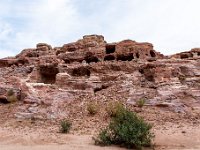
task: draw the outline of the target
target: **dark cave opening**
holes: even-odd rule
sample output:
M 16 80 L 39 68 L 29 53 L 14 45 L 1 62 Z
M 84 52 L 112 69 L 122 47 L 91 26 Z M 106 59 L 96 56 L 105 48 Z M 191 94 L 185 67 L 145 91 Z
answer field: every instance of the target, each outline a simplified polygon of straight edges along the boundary
M 118 54 L 117 57 L 118 62 L 119 60 L 124 61 L 132 61 L 134 59 L 133 54 L 134 53 L 131 53 L 127 54 Z
M 139 58 L 140 57 L 138 51 L 136 54 L 136 58 Z
M 40 70 L 40 78 L 42 83 L 49 84 L 54 84 L 56 81 L 56 76 L 59 72 L 58 68 L 56 67 L 41 67 Z
M 150 52 L 151 57 L 156 57 L 156 55 L 154 51 L 152 49 Z
M 188 58 L 193 57 L 193 54 L 191 53 L 185 53 L 184 55 L 184 53 L 180 55 L 181 60 L 182 59 L 184 59 Z
M 64 59 L 64 61 L 66 64 L 70 64 L 70 60 L 68 59 Z
M 181 59 L 185 59 L 190 57 L 186 54 L 181 54 L 180 57 Z
M 78 76 L 76 77 L 81 76 L 90 76 L 91 73 L 89 69 L 84 67 L 78 67 L 80 68 L 76 68 L 72 70 L 72 76 Z
M 88 56 L 90 57 L 85 57 L 85 61 L 88 63 L 95 62 L 95 63 L 99 62 L 99 59 L 97 57 L 93 56 Z
M 1 98 L 0 96 L 0 103 L 3 104 L 9 104 L 10 103 L 7 99 L 7 98 L 2 96 Z
M 116 48 L 116 46 L 114 45 L 106 45 L 106 54 L 114 53 Z
M 115 60 L 115 57 L 112 55 L 107 55 L 106 57 L 105 55 L 104 61 L 110 61 Z
M 87 63 L 95 62 L 95 63 L 99 62 L 99 61 L 98 57 L 94 56 L 95 55 L 91 52 L 87 52 L 85 56 L 85 58 L 84 58 Z

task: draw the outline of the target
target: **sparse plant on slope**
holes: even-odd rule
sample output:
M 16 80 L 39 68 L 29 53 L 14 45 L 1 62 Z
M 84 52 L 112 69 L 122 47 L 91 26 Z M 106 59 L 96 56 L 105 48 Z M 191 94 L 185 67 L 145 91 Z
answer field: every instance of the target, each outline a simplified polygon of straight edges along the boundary
M 71 125 L 72 125 L 70 121 L 68 120 L 62 120 L 60 123 L 60 132 L 63 133 L 69 133 L 70 129 L 71 129 Z
M 111 102 L 107 105 L 106 110 L 107 114 L 111 117 L 115 117 L 117 113 L 117 111 L 121 109 L 123 106 L 123 104 L 119 102 Z
M 97 104 L 93 103 L 95 102 L 90 102 L 87 106 L 87 110 L 90 115 L 94 115 L 98 112 L 98 108 Z
M 11 89 L 7 91 L 7 101 L 11 103 L 14 102 L 18 101 L 17 96 L 16 98 L 15 92 Z
M 139 99 L 136 103 L 137 106 L 141 108 L 143 107 L 146 102 L 146 100 L 144 99 Z
M 129 148 L 137 148 L 139 149 L 143 147 L 150 146 L 151 146 L 152 140 L 154 138 L 154 134 L 150 132 L 150 131 L 152 127 L 149 123 L 145 122 L 141 117 L 139 117 L 134 113 L 127 109 L 123 107 L 122 107 L 118 109 L 115 117 L 113 117 L 108 127 L 104 129 L 101 130 L 97 137 L 93 138 L 95 142 L 95 144 L 100 145 L 107 145 L 114 144 Z

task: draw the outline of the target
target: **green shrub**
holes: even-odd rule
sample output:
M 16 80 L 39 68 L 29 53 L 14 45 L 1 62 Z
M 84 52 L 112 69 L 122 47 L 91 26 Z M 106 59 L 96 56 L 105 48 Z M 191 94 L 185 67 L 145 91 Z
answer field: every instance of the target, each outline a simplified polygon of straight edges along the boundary
M 102 129 L 96 138 L 93 138 L 95 142 L 95 144 L 100 145 L 107 145 L 114 144 L 122 146 L 129 148 L 140 148 L 146 146 L 151 146 L 151 143 L 154 136 L 150 131 L 152 127 L 150 124 L 146 123 L 143 119 L 139 117 L 134 113 L 130 111 L 123 107 L 122 107 L 118 109 L 115 117 L 113 117 L 108 127 L 104 129 Z
M 98 111 L 98 109 L 97 104 L 96 104 L 93 102 L 89 103 L 87 106 L 87 110 L 90 115 L 95 115 Z
M 108 129 L 102 129 L 97 138 L 93 138 L 94 142 L 95 140 L 95 145 L 103 145 L 101 146 L 110 145 L 112 144 L 111 138 L 110 140 L 110 135 L 108 133 Z
M 114 102 L 116 103 L 112 102 L 111 103 L 110 102 L 106 108 L 106 111 L 109 116 L 111 117 L 115 117 L 117 113 L 117 111 L 121 109 L 123 106 L 123 104 L 119 102 Z
M 70 129 L 71 129 L 71 125 L 72 125 L 70 121 L 66 120 L 62 120 L 60 124 L 60 132 L 63 133 L 69 133 Z
M 143 107 L 146 102 L 146 100 L 145 99 L 141 99 L 137 101 L 136 104 L 138 107 Z

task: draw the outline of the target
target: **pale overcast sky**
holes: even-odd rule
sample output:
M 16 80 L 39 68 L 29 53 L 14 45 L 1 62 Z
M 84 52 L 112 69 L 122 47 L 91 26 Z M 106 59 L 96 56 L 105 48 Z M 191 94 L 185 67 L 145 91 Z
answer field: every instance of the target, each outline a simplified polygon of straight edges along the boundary
M 103 34 L 107 42 L 116 42 L 125 39 L 131 39 L 140 42 L 150 42 L 154 44 L 154 49 L 164 54 L 171 54 L 182 51 L 189 50 L 194 47 L 200 47 L 200 0 L 0 0 L 0 57 L 3 57 L 15 55 L 25 48 L 35 47 L 36 44 L 40 42 L 45 42 L 50 44 L 53 46 L 61 46 L 66 43 L 72 42 L 82 38 L 83 35 L 94 34 Z

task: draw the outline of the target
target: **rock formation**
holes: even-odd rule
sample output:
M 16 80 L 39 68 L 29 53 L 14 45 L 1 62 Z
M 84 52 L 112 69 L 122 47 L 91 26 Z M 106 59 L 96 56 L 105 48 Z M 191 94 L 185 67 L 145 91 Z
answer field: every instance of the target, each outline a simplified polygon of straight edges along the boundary
M 13 89 L 16 95 L 23 103 L 30 104 L 30 108 L 25 110 L 27 113 L 45 115 L 46 118 L 59 117 L 69 115 L 72 110 L 64 111 L 62 107 L 66 104 L 72 105 L 77 100 L 84 103 L 87 99 L 100 101 L 117 100 L 121 100 L 127 105 L 136 106 L 138 100 L 145 99 L 145 105 L 155 107 L 166 107 L 171 111 L 175 113 L 188 113 L 193 108 L 200 107 L 200 49 L 193 49 L 190 51 L 177 54 L 170 56 L 165 56 L 154 50 L 152 43 L 140 43 L 130 40 L 126 40 L 116 43 L 107 43 L 102 35 L 88 35 L 73 43 L 65 44 L 61 47 L 53 47 L 44 43 L 37 44 L 35 48 L 25 49 L 15 57 L 0 59 L 0 79 L 1 83 L 0 92 L 0 101 L 6 101 L 6 94 L 9 89 Z M 45 105 L 49 106 L 45 110 L 41 109 L 35 110 L 35 107 L 40 107 L 40 105 Z

